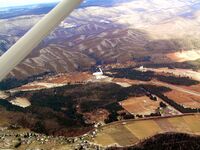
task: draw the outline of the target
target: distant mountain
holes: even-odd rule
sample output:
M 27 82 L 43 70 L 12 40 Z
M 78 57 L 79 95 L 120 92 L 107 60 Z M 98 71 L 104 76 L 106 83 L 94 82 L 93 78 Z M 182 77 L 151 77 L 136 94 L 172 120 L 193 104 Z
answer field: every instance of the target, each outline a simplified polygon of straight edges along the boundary
M 54 3 L 52 4 L 43 4 L 35 5 L 23 6 L 13 7 L 0 9 L 0 19 L 5 19 L 12 18 L 25 15 L 38 15 L 48 13 L 56 4 Z
M 12 18 L 25 15 L 39 15 L 48 13 L 49 11 L 55 7 L 57 3 L 50 3 L 48 4 L 36 4 L 25 6 L 10 7 L 6 8 L 0 8 L 0 19 L 5 19 Z M 80 8 L 92 6 L 101 6 L 105 7 L 112 6 L 115 4 L 121 3 L 127 1 L 127 0 L 93 0 L 86 0 L 81 4 Z
M 155 0 L 137 0 L 127 1 L 114 0 L 110 1 L 102 0 L 90 0 L 84 2 L 81 7 L 75 10 L 68 19 L 62 22 L 58 28 L 53 32 L 19 65 L 15 69 L 11 74 L 12 76 L 21 77 L 33 75 L 47 71 L 60 72 L 67 72 L 88 69 L 93 66 L 101 64 L 106 64 L 119 62 L 134 61 L 137 65 L 142 63 L 147 64 L 173 63 L 177 61 L 182 61 L 183 59 L 179 59 L 179 51 L 185 62 L 190 60 L 188 55 L 186 57 L 184 51 L 197 51 L 196 56 L 200 58 L 200 37 L 200 2 L 197 0 L 190 0 L 186 1 L 180 0 L 169 0 L 165 1 Z M 0 45 L 1 53 L 6 50 L 12 45 L 27 31 L 43 17 L 43 13 L 48 11 L 56 4 L 49 4 L 45 5 L 40 5 L 33 7 L 26 8 L 28 12 L 23 11 L 23 8 L 18 8 L 18 13 L 17 17 L 9 17 L 6 19 L 0 19 Z M 9 14 L 12 15 L 16 13 Z

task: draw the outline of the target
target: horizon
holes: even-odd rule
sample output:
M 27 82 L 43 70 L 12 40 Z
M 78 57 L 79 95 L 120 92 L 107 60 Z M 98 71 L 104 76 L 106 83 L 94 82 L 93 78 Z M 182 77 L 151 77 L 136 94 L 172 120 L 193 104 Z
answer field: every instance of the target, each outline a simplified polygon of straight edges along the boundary
M 0 0 L 0 8 L 4 8 L 15 7 L 21 6 L 32 5 L 36 4 L 51 3 L 55 3 L 60 1 L 62 0 Z

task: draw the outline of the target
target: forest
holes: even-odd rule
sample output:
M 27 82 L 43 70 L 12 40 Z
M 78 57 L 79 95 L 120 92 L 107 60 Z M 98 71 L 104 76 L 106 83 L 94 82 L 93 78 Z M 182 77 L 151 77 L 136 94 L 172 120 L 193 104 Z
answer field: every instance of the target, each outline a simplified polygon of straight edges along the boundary
M 40 79 L 41 77 L 41 79 L 47 77 L 45 76 L 50 76 L 56 74 L 52 72 L 45 72 L 43 73 L 31 76 L 26 78 L 20 79 L 14 77 L 10 77 L 0 82 L 0 90 L 7 90 L 19 87 L 26 84 L 30 82 L 37 81 L 35 80 L 39 81 Z
M 163 75 L 157 74 L 152 71 L 140 72 L 142 71 L 134 70 L 134 68 L 118 68 L 116 69 L 112 69 L 108 71 L 113 73 L 112 75 L 108 74 L 105 75 L 116 78 L 125 78 L 133 80 L 147 81 L 151 81 L 152 79 L 156 79 L 156 80 L 171 84 L 178 85 L 182 85 L 189 86 L 199 84 L 199 82 L 195 80 L 191 79 L 188 77 L 184 77 L 168 75 Z
M 9 118 L 11 124 L 18 124 L 23 127 L 29 128 L 33 131 L 50 135 L 56 135 L 75 136 L 80 135 L 85 132 L 93 128 L 93 124 L 86 122 L 85 118 L 88 113 L 93 115 L 93 113 L 103 109 L 109 113 L 108 117 L 103 120 L 107 123 L 119 120 L 117 118 L 128 119 L 133 119 L 135 115 L 132 115 L 126 111 L 120 106 L 118 102 L 128 98 L 130 96 L 136 97 L 145 95 L 145 92 L 142 90 L 140 85 L 135 85 L 130 87 L 124 88 L 116 84 L 110 83 L 89 83 L 85 85 L 67 85 L 63 87 L 48 89 L 37 91 L 21 92 L 17 93 L 12 97 L 23 97 L 27 98 L 31 102 L 31 106 L 24 109 L 16 106 L 11 105 L 8 101 L 4 100 L 0 100 L 0 106 L 6 109 L 7 112 L 13 115 Z M 162 92 L 168 91 L 169 89 L 162 87 L 151 86 L 151 88 L 154 88 L 159 91 Z

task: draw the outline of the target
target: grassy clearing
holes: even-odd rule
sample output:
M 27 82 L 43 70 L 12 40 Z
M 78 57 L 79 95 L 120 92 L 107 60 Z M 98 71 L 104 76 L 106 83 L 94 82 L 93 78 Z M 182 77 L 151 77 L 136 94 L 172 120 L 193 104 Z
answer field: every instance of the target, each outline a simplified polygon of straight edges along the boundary
M 136 136 L 137 138 L 141 140 L 147 137 L 149 137 L 161 132 L 161 130 L 159 126 L 152 120 L 145 120 L 143 121 L 136 121 L 132 123 L 128 124 L 127 125 L 126 127 L 128 128 L 130 132 Z

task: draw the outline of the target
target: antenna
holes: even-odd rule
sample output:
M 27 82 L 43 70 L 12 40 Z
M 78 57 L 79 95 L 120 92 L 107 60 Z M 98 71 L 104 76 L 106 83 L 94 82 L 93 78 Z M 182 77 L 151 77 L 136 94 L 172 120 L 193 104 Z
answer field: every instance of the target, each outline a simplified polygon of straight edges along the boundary
M 4 79 L 22 60 L 26 58 L 29 53 L 50 33 L 53 29 L 59 25 L 61 21 L 62 21 L 82 2 L 82 0 L 62 0 L 57 6 L 46 15 L 29 31 L 19 40 L 7 51 L 0 57 L 0 81 Z

